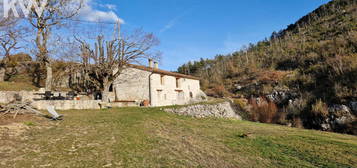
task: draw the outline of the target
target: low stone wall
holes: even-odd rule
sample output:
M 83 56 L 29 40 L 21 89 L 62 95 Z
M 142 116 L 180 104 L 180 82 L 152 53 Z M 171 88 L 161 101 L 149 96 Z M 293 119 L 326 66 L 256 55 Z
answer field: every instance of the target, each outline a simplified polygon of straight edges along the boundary
M 76 110 L 95 109 L 100 109 L 101 107 L 100 105 L 101 101 L 95 100 L 57 100 L 49 101 L 42 100 L 38 101 L 34 101 L 32 102 L 32 106 L 40 110 L 46 110 L 48 106 L 54 106 L 56 110 Z
M 137 106 L 141 105 L 136 102 L 116 102 L 105 104 L 104 104 L 100 101 L 96 100 L 92 100 L 91 101 L 89 97 L 84 97 L 82 96 L 80 100 L 42 100 L 42 96 L 38 94 L 42 92 L 30 91 L 0 91 L 0 104 L 7 104 L 15 100 L 15 98 L 17 94 L 21 98 L 23 102 L 28 101 L 32 102 L 32 106 L 37 109 L 42 110 L 46 110 L 48 106 L 55 106 L 55 109 L 60 110 L 78 110 L 93 109 L 97 109 L 109 107 L 130 107 Z M 63 96 L 67 95 L 66 94 L 65 92 L 55 92 L 54 95 L 57 96 L 60 94 Z
M 40 100 L 44 97 L 38 94 L 42 93 L 43 94 L 45 92 L 33 91 L 0 91 L 0 104 L 7 104 L 15 100 L 15 95 L 16 95 L 20 96 L 23 102 L 28 101 L 33 101 Z M 53 92 L 54 96 L 58 96 L 60 93 L 63 97 L 64 96 L 68 93 L 64 92 Z
M 136 107 L 140 106 L 140 103 L 136 102 L 111 102 L 113 103 L 109 103 L 111 107 L 115 108 L 118 107 Z
M 106 103 L 102 102 L 99 100 L 52 100 L 48 101 L 44 100 L 39 100 L 41 101 L 34 101 L 32 102 L 32 106 L 40 110 L 46 110 L 48 106 L 53 106 L 58 110 L 81 110 L 98 109 L 112 107 L 112 108 L 125 107 L 135 107 L 139 106 L 137 103 L 133 102 L 122 102 Z
M 241 120 L 243 118 L 239 115 L 237 113 L 231 105 L 231 103 L 227 102 L 222 102 L 224 103 L 210 104 L 202 104 L 194 105 L 178 108 L 165 109 L 166 112 L 169 112 L 181 115 L 185 115 L 190 116 L 201 118 L 208 117 L 229 118 Z
M 23 91 L 0 91 L 0 103 L 3 104 L 7 104 L 15 100 L 15 96 L 16 94 L 20 96 L 21 97 L 23 101 L 33 101 L 35 99 L 40 99 L 41 97 L 40 95 L 36 95 L 37 92 Z

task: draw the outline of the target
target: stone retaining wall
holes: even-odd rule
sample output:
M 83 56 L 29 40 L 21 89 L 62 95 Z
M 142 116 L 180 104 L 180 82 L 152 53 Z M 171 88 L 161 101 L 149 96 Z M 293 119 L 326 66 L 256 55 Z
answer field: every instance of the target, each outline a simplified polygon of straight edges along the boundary
M 83 110 L 98 109 L 112 107 L 110 108 L 125 107 L 136 107 L 140 106 L 137 103 L 133 102 L 120 102 L 106 103 L 102 102 L 99 100 L 54 100 L 48 101 L 43 100 L 39 101 L 34 101 L 32 104 L 33 107 L 40 110 L 46 110 L 48 106 L 53 106 L 58 110 Z
M 177 108 L 165 109 L 166 112 L 169 112 L 181 115 L 185 115 L 190 116 L 201 118 L 208 117 L 229 118 L 241 120 L 242 120 L 242 117 L 235 111 L 230 102 L 222 102 L 224 103 L 210 104 L 204 104 L 192 105 L 179 108 Z
M 40 95 L 36 95 L 37 92 L 23 91 L 0 91 L 0 103 L 3 104 L 7 104 L 15 100 L 15 96 L 16 94 L 20 96 L 20 98 L 21 96 L 23 101 L 33 101 L 35 99 L 40 99 L 41 97 Z
M 32 106 L 40 110 L 46 110 L 48 106 L 54 106 L 56 110 L 77 110 L 96 109 L 100 109 L 101 107 L 100 105 L 101 101 L 95 100 L 53 100 L 49 101 L 43 100 L 39 100 L 41 101 L 34 101 L 32 102 Z
M 37 94 L 41 92 L 29 91 L 0 91 L 0 104 L 7 104 L 15 100 L 16 95 L 20 96 L 23 102 L 28 101 L 32 102 L 32 106 L 37 109 L 42 110 L 46 110 L 48 106 L 53 106 L 58 110 L 76 110 L 97 109 L 109 107 L 128 107 L 139 106 L 140 104 L 136 102 L 116 102 L 104 104 L 101 101 L 97 100 L 90 100 L 83 98 L 79 100 L 41 100 L 42 96 Z M 64 92 L 54 92 L 55 96 L 62 95 L 66 95 L 66 93 Z

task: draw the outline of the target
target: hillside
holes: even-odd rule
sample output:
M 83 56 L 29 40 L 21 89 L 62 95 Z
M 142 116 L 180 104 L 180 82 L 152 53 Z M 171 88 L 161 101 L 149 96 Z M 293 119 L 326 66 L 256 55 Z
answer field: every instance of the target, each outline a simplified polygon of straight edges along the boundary
M 219 55 L 213 60 L 204 59 L 194 62 L 190 62 L 178 68 L 178 72 L 202 77 L 202 83 L 207 94 L 216 97 L 242 97 L 246 98 L 259 97 L 266 99 L 275 93 L 289 95 L 285 102 L 274 102 L 280 110 L 290 114 L 283 114 L 292 121 L 296 118 L 302 120 L 304 127 L 322 129 L 320 124 L 333 115 L 329 107 L 336 105 L 349 107 L 351 113 L 357 114 L 356 108 L 357 94 L 357 2 L 353 0 L 334 0 L 313 11 L 285 29 L 278 32 L 273 32 L 270 38 L 248 46 L 230 55 Z M 300 104 L 291 113 L 287 108 L 289 100 L 299 100 Z M 350 122 L 356 124 L 356 120 Z M 337 130 L 328 128 L 327 130 Z M 315 113 L 313 112 L 315 106 Z
M 241 121 L 218 119 L 198 119 L 166 113 L 157 108 L 122 108 L 120 109 L 80 111 L 63 111 L 65 121 L 53 122 L 31 118 L 26 118 L 14 125 L 7 133 L 1 132 L 6 130 L 0 121 L 0 167 L 243 167 L 352 167 L 357 164 L 357 137 L 353 136 L 292 128 L 280 126 Z

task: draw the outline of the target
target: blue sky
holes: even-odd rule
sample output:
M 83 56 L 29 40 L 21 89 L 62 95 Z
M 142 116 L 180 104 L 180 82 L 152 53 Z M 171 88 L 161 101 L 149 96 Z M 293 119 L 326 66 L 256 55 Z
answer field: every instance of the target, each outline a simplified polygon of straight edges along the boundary
M 163 56 L 160 67 L 167 70 L 175 70 L 184 63 L 202 58 L 212 58 L 218 54 L 226 54 L 238 50 L 244 45 L 256 42 L 270 36 L 273 31 L 279 31 L 321 5 L 326 3 L 330 0 L 219 0 L 119 0 L 90 0 L 102 5 L 96 5 L 97 10 L 108 10 L 112 11 L 120 18 L 124 21 L 123 28 L 128 29 L 142 28 L 148 32 L 153 32 L 160 39 L 161 43 L 158 49 L 163 52 Z

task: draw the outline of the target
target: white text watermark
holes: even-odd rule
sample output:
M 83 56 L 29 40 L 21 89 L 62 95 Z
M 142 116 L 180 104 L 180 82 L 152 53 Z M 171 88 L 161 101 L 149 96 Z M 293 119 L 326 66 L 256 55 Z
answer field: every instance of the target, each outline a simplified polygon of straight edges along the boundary
M 28 17 L 31 12 L 32 14 L 32 10 L 37 16 L 42 16 L 43 13 L 48 2 L 48 0 L 0 0 L 1 1 L 3 1 L 3 16 L 6 18 L 8 18 L 11 14 L 12 13 L 14 17 L 20 17 L 20 11 L 21 11 L 24 17 Z

